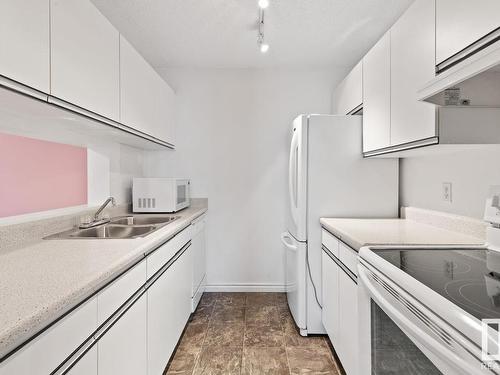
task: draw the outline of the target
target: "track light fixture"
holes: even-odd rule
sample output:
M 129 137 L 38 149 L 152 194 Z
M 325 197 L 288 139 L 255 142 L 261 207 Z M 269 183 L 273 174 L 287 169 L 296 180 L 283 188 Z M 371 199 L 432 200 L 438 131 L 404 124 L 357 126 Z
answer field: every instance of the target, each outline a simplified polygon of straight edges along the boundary
M 266 9 L 269 5 L 269 0 L 259 0 L 258 3 L 259 7 L 262 9 Z
M 265 43 L 264 38 L 264 9 L 268 7 L 269 5 L 269 0 L 259 0 L 258 3 L 260 9 L 259 10 L 259 20 L 258 35 L 257 42 L 261 53 L 266 53 L 269 49 L 269 44 Z

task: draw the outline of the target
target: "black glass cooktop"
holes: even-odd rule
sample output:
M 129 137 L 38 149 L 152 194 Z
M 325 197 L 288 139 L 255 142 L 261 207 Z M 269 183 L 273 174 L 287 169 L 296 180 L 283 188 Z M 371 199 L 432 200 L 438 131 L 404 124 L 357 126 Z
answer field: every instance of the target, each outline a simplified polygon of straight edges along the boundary
M 460 307 L 478 319 L 500 318 L 500 252 L 474 249 L 433 249 L 429 250 L 419 249 L 374 249 L 375 253 L 392 264 Z

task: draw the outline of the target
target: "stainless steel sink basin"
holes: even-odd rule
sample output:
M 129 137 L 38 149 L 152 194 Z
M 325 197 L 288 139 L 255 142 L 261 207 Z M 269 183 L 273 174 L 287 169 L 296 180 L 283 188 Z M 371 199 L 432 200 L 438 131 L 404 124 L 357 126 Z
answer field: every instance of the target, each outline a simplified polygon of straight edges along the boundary
M 130 225 L 147 225 L 164 224 L 169 223 L 177 219 L 178 217 L 165 216 L 153 215 L 135 215 L 133 216 L 129 216 L 113 218 L 109 221 L 113 224 Z
M 132 226 L 114 225 L 108 224 L 92 228 L 76 230 L 69 234 L 68 235 L 69 238 L 133 238 L 140 237 L 146 235 L 157 228 L 154 226 Z
M 94 227 L 83 229 L 76 228 L 46 237 L 44 239 L 131 239 L 146 236 L 174 221 L 181 216 L 153 215 L 131 215 L 111 218 L 109 223 L 99 225 Z

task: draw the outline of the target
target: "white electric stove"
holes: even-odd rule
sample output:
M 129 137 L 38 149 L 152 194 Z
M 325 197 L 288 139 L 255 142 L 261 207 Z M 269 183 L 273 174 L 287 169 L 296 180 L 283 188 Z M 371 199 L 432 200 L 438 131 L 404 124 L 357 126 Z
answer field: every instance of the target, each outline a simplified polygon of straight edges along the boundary
M 368 247 L 360 249 L 358 270 L 359 290 L 360 374 L 386 375 L 391 374 L 410 374 L 414 375 L 453 374 L 465 375 L 482 374 L 500 374 L 500 194 L 494 194 L 486 201 L 485 220 L 491 224 L 487 230 L 487 245 L 483 247 L 412 246 Z

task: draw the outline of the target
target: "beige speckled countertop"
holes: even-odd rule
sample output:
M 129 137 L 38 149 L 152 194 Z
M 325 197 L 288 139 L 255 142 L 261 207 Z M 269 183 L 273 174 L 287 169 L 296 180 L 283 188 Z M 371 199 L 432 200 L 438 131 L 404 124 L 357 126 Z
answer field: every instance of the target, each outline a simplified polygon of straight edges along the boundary
M 459 244 L 470 245 L 483 245 L 485 240 L 453 231 L 436 227 L 431 225 L 407 219 L 358 219 L 336 218 L 321 218 L 320 221 L 322 226 L 351 247 L 357 251 L 363 246 L 372 245 L 424 245 L 428 244 L 443 245 L 455 245 Z
M 181 217 L 146 237 L 133 239 L 114 239 L 42 240 L 26 247 L 0 255 L 0 358 L 5 355 L 97 291 L 122 272 L 138 261 L 160 244 L 185 228 L 196 218 L 208 210 L 206 206 L 189 207 L 175 215 Z

